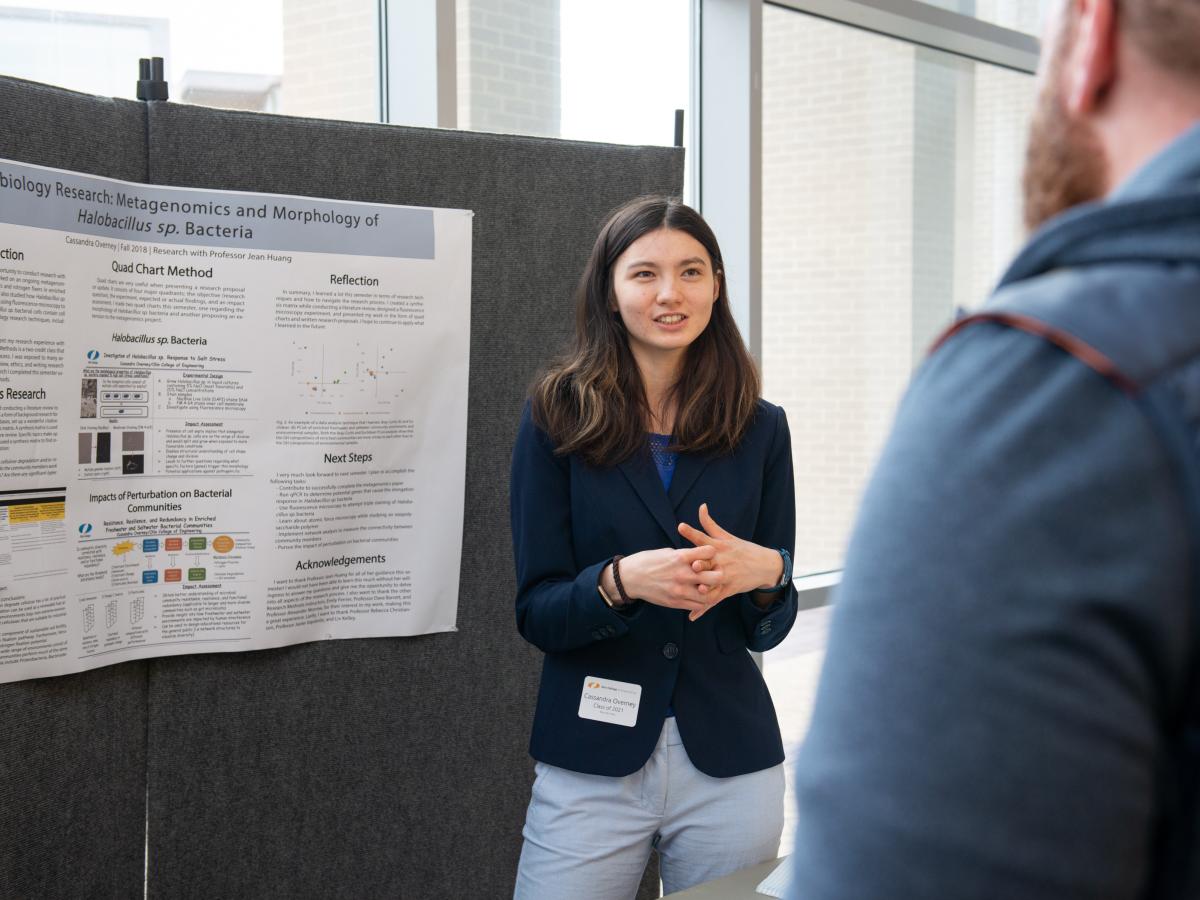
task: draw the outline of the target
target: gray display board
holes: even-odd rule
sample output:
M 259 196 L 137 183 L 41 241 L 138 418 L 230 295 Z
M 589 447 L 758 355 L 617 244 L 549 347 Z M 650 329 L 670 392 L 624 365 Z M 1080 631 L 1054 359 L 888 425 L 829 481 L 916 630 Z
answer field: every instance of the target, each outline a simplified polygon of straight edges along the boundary
M 681 191 L 683 151 L 264 116 L 175 105 L 107 101 L 0 78 L 0 156 L 156 184 L 283 193 L 475 211 L 466 497 L 457 633 L 408 638 L 322 642 L 260 652 L 162 658 L 68 677 L 0 686 L 0 705 L 10 726 L 0 743 L 0 896 L 139 896 L 147 826 L 150 898 L 510 897 L 533 767 L 526 751 L 541 655 L 516 635 L 513 611 L 514 586 L 507 513 L 508 463 L 521 405 L 532 374 L 565 339 L 572 320 L 571 294 L 599 224 L 615 205 L 640 193 Z

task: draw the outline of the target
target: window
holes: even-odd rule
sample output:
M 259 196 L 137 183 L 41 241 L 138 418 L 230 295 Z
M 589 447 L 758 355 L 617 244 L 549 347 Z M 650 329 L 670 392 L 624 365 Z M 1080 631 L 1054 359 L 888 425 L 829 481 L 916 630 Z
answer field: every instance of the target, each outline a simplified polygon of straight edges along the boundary
M 796 569 L 799 574 L 838 569 L 863 486 L 886 435 L 901 392 L 934 337 L 951 321 L 955 307 L 979 305 L 1022 241 L 1019 188 L 1026 124 L 1033 102 L 1033 77 L 770 5 L 763 13 L 762 359 L 766 397 L 786 407 L 792 427 L 798 515 Z M 803 738 L 822 652 L 827 610 L 803 613 L 793 635 L 767 657 L 765 669 L 790 753 Z
M 930 5 L 976 18 L 980 20 L 1034 36 L 1039 36 L 1044 15 L 1050 5 L 1050 0 L 922 0 Z
M 838 568 L 860 491 L 912 369 L 957 307 L 979 304 L 1021 241 L 1019 182 L 1026 120 L 1032 105 L 1032 77 L 779 8 L 764 10 L 763 77 L 763 364 L 766 395 L 787 408 L 793 427 L 799 517 L 795 567 L 800 574 Z
M 673 142 L 674 109 L 688 109 L 691 71 L 691 0 L 605 0 L 458 0 L 456 9 L 458 110 L 460 128 L 619 143 L 669 145 Z
M 68 11 L 52 0 L 29 0 L 24 7 L 0 7 L 0 52 L 4 73 L 98 95 L 134 98 L 139 57 L 163 56 L 172 101 L 297 115 L 368 121 L 379 121 L 378 83 L 379 79 L 378 4 L 372 0 L 265 0 L 249 4 L 238 0 L 210 0 L 204 4 L 169 0 L 72 0 Z

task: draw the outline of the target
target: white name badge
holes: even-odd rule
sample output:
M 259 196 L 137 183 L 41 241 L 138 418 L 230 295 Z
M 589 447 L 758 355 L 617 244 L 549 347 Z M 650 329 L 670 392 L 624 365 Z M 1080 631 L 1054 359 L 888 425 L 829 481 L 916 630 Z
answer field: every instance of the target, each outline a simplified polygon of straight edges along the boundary
M 585 719 L 631 727 L 635 726 L 642 688 L 640 685 L 586 675 L 584 682 L 578 715 Z

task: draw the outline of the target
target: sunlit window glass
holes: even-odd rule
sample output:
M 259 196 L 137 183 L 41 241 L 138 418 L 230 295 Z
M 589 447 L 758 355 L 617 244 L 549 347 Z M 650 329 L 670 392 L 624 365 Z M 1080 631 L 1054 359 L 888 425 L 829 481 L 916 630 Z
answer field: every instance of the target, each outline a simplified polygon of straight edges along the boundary
M 955 308 L 979 306 L 1021 242 L 1019 183 L 1026 125 L 1033 101 L 1033 77 L 776 7 L 764 9 L 763 96 L 763 366 L 766 397 L 786 407 L 792 428 L 797 500 L 796 573 L 838 570 L 864 484 L 886 435 L 901 393 L 935 336 L 951 321 Z M 790 754 L 803 738 L 823 649 L 827 612 L 803 613 L 794 634 L 767 656 L 765 668 Z
M 689 108 L 691 13 L 690 0 L 604 0 L 456 0 L 458 112 L 459 126 L 466 129 L 632 144 L 669 145 L 673 138 L 674 110 Z
M 993 24 L 1039 37 L 1044 17 L 1054 0 L 922 0 L 928 5 L 969 16 Z
M 233 0 L 207 0 L 203 4 L 176 0 L 71 0 L 69 8 L 44 0 L 32 0 L 19 7 L 0 7 L 0 69 L 5 74 L 100 95 L 133 98 L 139 57 L 163 56 L 172 101 L 219 107 L 363 121 L 379 121 L 379 73 L 378 4 L 372 0 L 265 0 L 249 3 Z

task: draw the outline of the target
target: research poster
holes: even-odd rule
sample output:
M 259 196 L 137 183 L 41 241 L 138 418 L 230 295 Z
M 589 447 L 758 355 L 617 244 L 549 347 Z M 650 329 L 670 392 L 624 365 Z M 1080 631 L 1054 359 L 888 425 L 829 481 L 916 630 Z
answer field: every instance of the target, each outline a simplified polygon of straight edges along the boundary
M 463 518 L 470 309 L 471 212 L 284 196 L 149 186 L 0 160 L 0 682 L 65 674 L 133 659 L 188 653 L 250 650 L 316 640 L 421 634 L 455 629 Z

